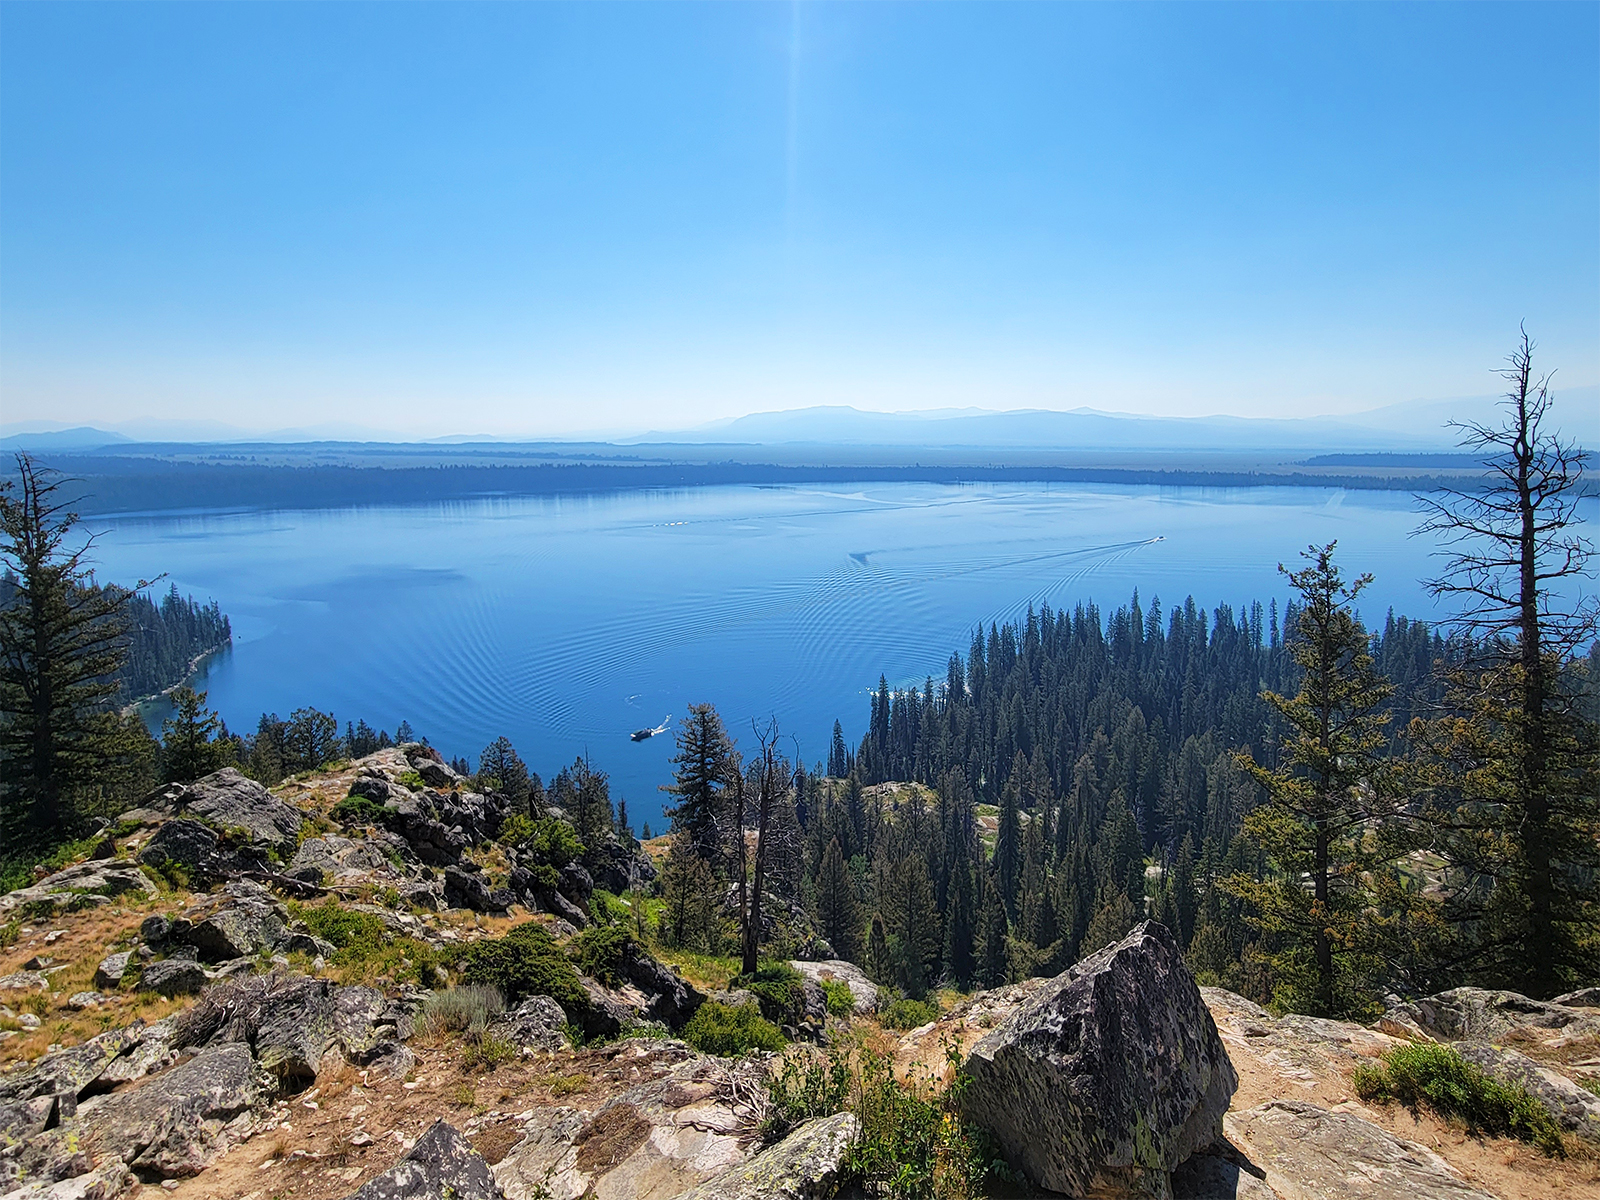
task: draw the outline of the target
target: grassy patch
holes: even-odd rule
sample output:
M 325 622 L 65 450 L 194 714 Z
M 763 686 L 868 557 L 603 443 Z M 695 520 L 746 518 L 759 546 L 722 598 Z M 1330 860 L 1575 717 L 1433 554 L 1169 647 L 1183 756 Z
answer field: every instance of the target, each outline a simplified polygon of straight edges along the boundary
M 487 1031 L 467 1036 L 460 1061 L 464 1070 L 489 1072 L 517 1057 L 517 1048 L 509 1040 Z
M 390 935 L 384 921 L 374 914 L 348 910 L 331 897 L 320 905 L 289 904 L 291 918 L 304 921 L 310 932 L 335 946 L 335 953 L 332 964 L 346 982 L 365 982 L 385 976 L 397 980 L 414 980 L 426 986 L 437 980 L 438 956 L 431 946 L 409 937 Z
M 708 1000 L 700 1006 L 681 1032 L 683 1039 L 704 1053 L 725 1057 L 734 1057 L 758 1050 L 778 1051 L 787 1044 L 779 1028 L 763 1017 L 756 1006 L 748 1004 L 733 1007 Z
M 504 999 L 498 989 L 489 985 L 470 984 L 437 991 L 427 999 L 421 1012 L 421 1023 L 430 1034 L 438 1035 L 449 1032 L 482 1033 L 493 1017 L 504 1011 Z
M 1381 1055 L 1381 1064 L 1358 1064 L 1354 1079 L 1355 1090 L 1363 1100 L 1385 1102 L 1394 1101 L 1413 1109 L 1427 1107 L 1442 1115 L 1461 1119 L 1473 1130 L 1490 1135 L 1510 1136 L 1532 1143 L 1548 1156 L 1566 1157 L 1561 1132 L 1550 1113 L 1524 1089 L 1496 1081 L 1449 1046 L 1429 1044 L 1399 1046 Z
M 910 1030 L 937 1020 L 939 1016 L 939 1007 L 932 1002 L 909 999 L 899 999 L 888 1005 L 879 1015 L 880 1023 L 887 1028 L 899 1030 Z

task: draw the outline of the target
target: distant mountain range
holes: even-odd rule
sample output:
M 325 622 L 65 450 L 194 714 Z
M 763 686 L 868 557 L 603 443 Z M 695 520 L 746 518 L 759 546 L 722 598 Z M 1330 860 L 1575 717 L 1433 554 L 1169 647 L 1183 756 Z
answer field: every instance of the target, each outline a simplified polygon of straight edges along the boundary
M 1457 445 L 1457 434 L 1446 425 L 1451 420 L 1497 422 L 1498 396 L 1412 401 L 1338 417 L 1252 418 L 1221 415 L 1190 418 L 1157 417 L 1080 408 L 1072 411 L 951 409 L 890 413 L 865 411 L 846 406 L 823 406 L 752 414 L 685 430 L 657 431 L 607 439 L 615 445 L 839 445 L 914 448 L 1231 451 L 1276 450 L 1318 452 L 1444 451 Z M 41 422 L 5 427 L 0 446 L 16 449 L 75 451 L 140 442 L 375 442 L 420 444 L 519 443 L 529 438 L 461 435 L 421 439 L 344 423 L 259 434 L 210 421 L 136 420 L 106 429 Z M 1581 445 L 1600 448 L 1600 386 L 1565 388 L 1556 395 L 1555 424 Z M 538 438 L 542 443 L 597 440 Z

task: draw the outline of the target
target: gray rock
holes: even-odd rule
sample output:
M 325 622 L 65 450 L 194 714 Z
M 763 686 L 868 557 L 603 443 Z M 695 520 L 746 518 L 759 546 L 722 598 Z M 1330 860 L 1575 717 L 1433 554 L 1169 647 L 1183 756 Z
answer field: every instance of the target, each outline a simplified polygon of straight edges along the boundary
M 642 1015 L 648 1020 L 661 1022 L 674 1029 L 679 1028 L 690 1019 L 705 997 L 675 971 L 636 946 L 629 949 L 620 965 L 621 974 L 647 998 Z
M 294 849 L 302 820 L 300 811 L 272 794 L 267 788 L 232 768 L 224 768 L 187 785 L 172 803 L 175 813 L 196 817 L 219 829 L 246 829 L 252 842 L 284 852 Z
M 202 960 L 215 963 L 270 952 L 282 942 L 286 935 L 281 910 L 273 903 L 250 899 L 236 902 L 221 909 L 194 926 L 185 939 L 186 943 L 196 948 Z
M 68 997 L 67 1006 L 75 1010 L 80 1011 L 97 1007 L 108 998 L 98 991 L 83 991 L 75 993 Z
M 84 1131 L 85 1143 L 98 1155 L 113 1155 L 122 1159 L 145 1181 L 195 1175 L 227 1150 L 230 1141 L 226 1126 L 258 1104 L 265 1094 L 264 1082 L 245 1046 L 230 1045 L 211 1048 L 130 1090 L 112 1093 L 97 1105 Z
M 163 824 L 139 852 L 138 861 L 159 870 L 174 862 L 182 867 L 194 882 L 200 883 L 213 878 L 225 877 L 236 869 L 228 856 L 222 852 L 219 835 L 212 829 L 198 820 L 174 819 Z
M 107 1031 L 79 1045 L 48 1054 L 24 1070 L 0 1076 L 0 1144 L 32 1135 L 74 1113 L 78 1097 L 139 1041 L 144 1029 L 142 1022 L 135 1022 L 129 1028 Z
M 177 1054 L 174 1045 L 177 1034 L 177 1017 L 169 1017 L 138 1030 L 139 1021 L 129 1029 L 137 1031 L 137 1039 L 133 1045 L 118 1055 L 101 1074 L 100 1079 L 109 1084 L 127 1083 L 158 1071 L 171 1064 Z
M 67 868 L 33 884 L 0 897 L 0 912 L 6 912 L 28 903 L 51 903 L 58 909 L 65 910 L 131 893 L 146 896 L 157 895 L 157 888 L 135 864 L 92 859 Z
M 1595 1143 L 1600 1143 L 1600 1097 L 1585 1090 L 1564 1076 L 1511 1049 L 1482 1044 L 1462 1044 L 1455 1047 L 1462 1057 L 1478 1066 L 1493 1078 L 1510 1085 L 1523 1087 L 1548 1110 L 1565 1132 Z
M 1441 1157 L 1425 1147 L 1396 1137 L 1351 1112 L 1324 1109 L 1304 1101 L 1275 1100 L 1242 1112 L 1229 1114 L 1225 1124 L 1230 1141 L 1266 1171 L 1266 1181 L 1282 1200 L 1493 1200 L 1490 1194 L 1468 1185 Z
M 522 1001 L 516 1009 L 502 1014 L 495 1019 L 494 1027 L 497 1034 L 508 1039 L 521 1048 L 540 1051 L 556 1051 L 566 1046 L 565 1026 L 568 1019 L 559 1004 L 549 996 L 532 996 Z
M 1145 921 L 1120 942 L 1097 953 L 1045 985 L 973 1049 L 964 1067 L 972 1081 L 961 1100 L 965 1114 L 994 1133 L 1008 1160 L 1041 1186 L 1071 1194 L 1124 1191 L 1154 1196 L 1168 1195 L 1170 1171 L 1216 1139 L 1238 1079 L 1177 942 L 1162 925 Z
M 790 961 L 790 966 L 807 978 L 815 981 L 819 984 L 824 981 L 844 983 L 850 988 L 854 1001 L 855 1012 L 859 1015 L 869 1015 L 876 1010 L 878 988 L 856 964 L 841 960 L 807 961 Z
M 128 974 L 133 956 L 132 952 L 118 952 L 109 955 L 100 962 L 94 974 L 92 981 L 96 988 L 109 989 L 117 989 Z
M 291 877 L 313 883 L 361 880 L 370 876 L 397 878 L 393 865 L 378 846 L 368 840 L 356 840 L 331 836 L 305 839 L 284 872 Z
M 168 997 L 198 993 L 205 985 L 207 981 L 204 970 L 197 961 L 183 958 L 171 958 L 147 964 L 141 975 L 140 986 L 142 990 L 154 991 Z
M 1552 998 L 1551 1003 L 1576 1008 L 1600 1008 L 1600 987 L 1587 987 Z
M 371 1180 L 349 1196 L 347 1200 L 460 1200 L 505 1200 L 487 1163 L 455 1129 L 439 1119 L 422 1136 L 408 1153 L 388 1171 Z
M 859 1121 L 852 1113 L 844 1112 L 806 1122 L 775 1145 L 742 1164 L 708 1182 L 682 1193 L 676 1200 L 829 1200 L 837 1190 L 845 1157 L 860 1128 Z
M 1498 1042 L 1515 1030 L 1545 1031 L 1567 1038 L 1600 1035 L 1600 1012 L 1535 1000 L 1515 992 L 1461 987 L 1389 1009 L 1378 1022 L 1379 1029 L 1393 1036 L 1445 1042 L 1465 1041 Z
M 120 1158 L 112 1158 L 92 1171 L 52 1183 L 34 1182 L 5 1193 L 4 1200 L 117 1200 L 131 1191 L 139 1183 Z
M 18 971 L 0 977 L 0 991 L 18 991 L 49 990 L 49 980 L 43 973 L 34 971 Z

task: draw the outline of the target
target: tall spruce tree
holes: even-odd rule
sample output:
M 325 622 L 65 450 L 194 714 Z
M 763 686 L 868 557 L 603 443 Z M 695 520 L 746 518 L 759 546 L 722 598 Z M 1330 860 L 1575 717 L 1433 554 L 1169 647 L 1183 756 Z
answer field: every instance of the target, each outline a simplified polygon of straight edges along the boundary
M 186 685 L 172 691 L 173 714 L 163 721 L 162 754 L 163 773 L 168 781 L 188 782 L 228 765 L 232 759 L 232 742 L 218 737 L 224 731 L 221 718 L 206 707 L 207 693 L 195 691 Z
M 1265 699 L 1282 720 L 1278 768 L 1269 770 L 1246 751 L 1239 760 L 1262 787 L 1267 799 L 1245 821 L 1275 869 L 1271 877 L 1260 881 L 1241 874 L 1230 877 L 1227 887 L 1257 907 L 1256 924 L 1282 942 L 1274 964 L 1282 981 L 1280 1000 L 1289 1008 L 1322 1017 L 1361 1013 L 1371 1001 L 1372 923 L 1368 914 L 1373 892 L 1373 873 L 1383 865 L 1374 843 L 1390 831 L 1381 826 L 1392 791 L 1386 764 L 1391 685 L 1375 671 L 1368 635 L 1355 613 L 1354 602 L 1372 578 L 1368 574 L 1346 582 L 1334 559 L 1335 543 L 1302 552 L 1309 565 L 1294 573 L 1280 567 L 1298 594 L 1301 608 L 1288 648 L 1302 673 L 1302 684 L 1294 698 L 1266 692 Z
M 693 852 L 720 870 L 724 863 L 721 828 L 733 754 L 733 744 L 714 705 L 708 703 L 692 705 L 680 724 L 677 740 L 677 752 L 672 761 L 676 767 L 674 782 L 661 789 L 678 799 L 668 813 L 676 827 L 685 831 Z
M 822 860 L 815 883 L 817 931 L 830 942 L 837 957 L 856 962 L 861 952 L 862 914 L 853 879 L 847 866 L 839 839 L 831 839 Z
M 73 537 L 78 518 L 59 493 L 64 481 L 53 472 L 38 467 L 27 454 L 17 454 L 17 480 L 0 483 L 0 562 L 15 575 L 11 602 L 0 609 L 0 836 L 11 850 L 74 837 L 90 814 L 105 805 L 104 782 L 119 776 L 128 731 L 110 705 L 119 688 L 115 677 L 126 656 L 124 608 L 132 592 L 115 586 L 94 586 L 85 558 L 94 539 Z

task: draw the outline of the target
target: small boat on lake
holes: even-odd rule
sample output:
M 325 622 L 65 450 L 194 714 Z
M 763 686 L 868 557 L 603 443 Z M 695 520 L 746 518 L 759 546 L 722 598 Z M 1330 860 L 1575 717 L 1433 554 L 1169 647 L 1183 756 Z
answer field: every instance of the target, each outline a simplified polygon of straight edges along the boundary
M 658 727 L 635 730 L 629 737 L 634 742 L 643 742 L 656 735 L 663 733 L 667 730 L 670 719 L 670 714 Z

